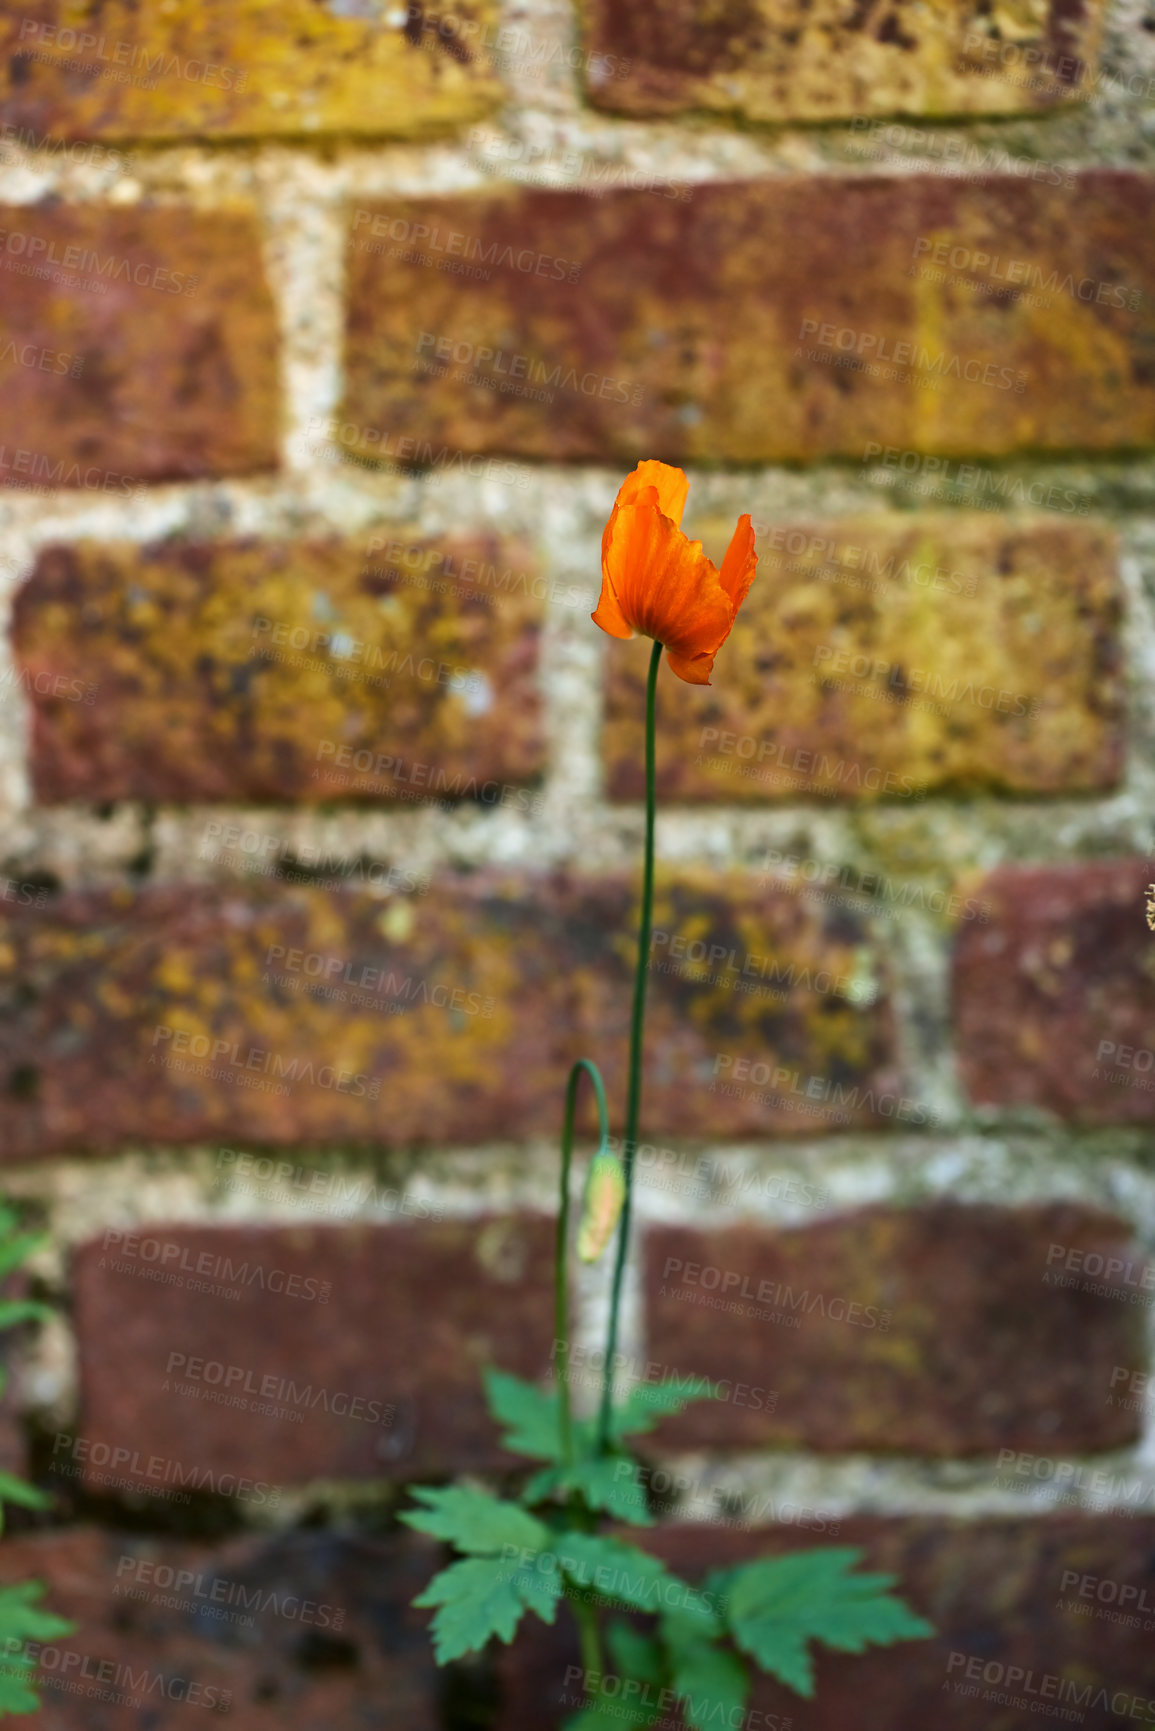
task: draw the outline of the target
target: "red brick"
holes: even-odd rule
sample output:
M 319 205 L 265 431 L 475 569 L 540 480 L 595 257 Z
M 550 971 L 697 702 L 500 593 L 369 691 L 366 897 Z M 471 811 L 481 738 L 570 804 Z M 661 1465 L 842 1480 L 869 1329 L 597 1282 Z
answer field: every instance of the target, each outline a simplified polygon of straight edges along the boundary
M 1103 8 L 1094 0 L 1055 1 L 1015 20 L 1009 37 L 981 0 L 946 8 L 927 8 L 902 0 L 885 9 L 849 8 L 829 0 L 731 0 L 705 14 L 689 0 L 586 1 L 589 94 L 596 106 L 615 112 L 649 115 L 701 110 L 737 114 L 752 121 L 817 120 L 903 113 L 952 116 L 1046 108 L 1088 96 L 1092 91 Z
M 1121 602 L 1115 535 L 1099 525 L 1005 519 L 955 512 L 756 526 L 760 561 L 755 582 L 719 659 L 711 688 L 691 687 L 667 673 L 659 680 L 659 793 L 664 798 L 744 803 L 812 796 L 865 800 L 921 798 L 928 790 L 1083 791 L 1116 785 L 1122 772 L 1125 708 L 1120 640 Z M 643 797 L 645 650 L 615 644 L 608 651 L 607 719 L 601 742 L 611 796 L 629 800 Z M 691 524 L 720 561 L 734 525 Z
M 865 1548 L 864 1567 L 893 1574 L 897 1591 L 936 1628 L 935 1637 L 851 1656 L 818 1649 L 815 1701 L 806 1702 L 756 1671 L 747 1724 L 777 1731 L 788 1721 L 792 1731 L 839 1731 L 868 1724 L 892 1731 L 1009 1731 L 1037 1721 L 1027 1710 L 1001 1706 L 978 1683 L 975 1697 L 965 1698 L 947 1687 L 961 1668 L 953 1654 L 1004 1667 L 1018 1666 L 1034 1675 L 1034 1701 L 1057 1700 L 1042 1693 L 1043 1677 L 1058 1676 L 1069 1686 L 1064 1692 L 1085 1731 L 1109 1731 L 1120 1724 L 1144 1724 L 1145 1712 L 1113 1714 L 1109 1701 L 1155 1698 L 1155 1658 L 1144 1615 L 1132 1622 L 1062 1584 L 1065 1572 L 1130 1586 L 1155 1601 L 1151 1562 L 1155 1539 L 1155 1520 L 1145 1517 L 1071 1517 L 1016 1520 L 952 1521 L 931 1516 L 891 1520 L 861 1516 L 843 1523 L 837 1542 Z M 505 1686 L 502 1731 L 542 1731 L 563 1723 L 567 1665 L 580 1663 L 570 1620 L 560 1618 L 554 1631 L 534 1626 L 500 1662 Z M 642 1534 L 643 1548 L 662 1554 L 673 1568 L 695 1584 L 710 1570 L 810 1547 L 814 1539 L 786 1525 L 748 1533 L 726 1532 L 706 1524 Z M 1004 1692 L 1022 1698 L 1025 1683 Z
M 386 1538 L 312 1531 L 267 1538 L 237 1537 L 217 1547 L 81 1527 L 5 1542 L 2 1555 L 5 1579 L 37 1578 L 47 1584 L 50 1608 L 77 1624 L 75 1633 L 47 1645 L 39 1678 L 43 1706 L 34 1723 L 49 1731 L 175 1731 L 187 1722 L 213 1724 L 221 1712 L 245 1731 L 330 1731 L 331 1726 L 388 1722 L 391 1731 L 435 1731 L 441 1687 L 427 1636 L 428 1616 L 410 1605 L 437 1565 L 437 1547 L 399 1534 Z M 64 1673 L 62 1655 L 78 1655 Z
M 11 1160 L 52 1152 L 112 1149 L 128 1141 L 183 1143 L 247 1137 L 264 1144 L 474 1142 L 558 1131 L 567 1065 L 584 1052 L 603 1063 L 612 1100 L 622 1101 L 638 894 L 625 881 L 490 873 L 440 882 L 428 896 L 383 897 L 317 890 L 164 887 L 68 894 L 37 908 L 12 905 L 0 927 L 0 965 L 8 976 L 35 983 L 31 1002 L 13 993 L 0 1026 L 0 1074 L 7 1097 L 2 1151 Z M 644 1125 L 648 1132 L 715 1133 L 927 1124 L 927 1111 L 902 1092 L 885 971 L 860 916 L 759 891 L 745 878 L 698 872 L 662 878 L 656 902 L 657 963 L 652 983 Z M 698 943 L 715 952 L 708 967 L 698 960 Z
M 167 1481 L 147 1466 L 152 1456 L 279 1486 L 320 1478 L 406 1478 L 490 1467 L 504 1460 L 485 1410 L 479 1372 L 487 1365 L 538 1376 L 550 1362 L 553 1222 L 545 1217 L 505 1217 L 392 1225 L 222 1229 L 148 1227 L 118 1243 L 106 1234 L 78 1251 L 75 1268 L 81 1395 L 77 1436 L 91 1441 L 83 1477 L 96 1486 L 105 1444 L 132 1452 L 117 1472 L 147 1488 Z
M 6 339 L 17 354 L 40 353 L 38 364 L 0 364 L 0 405 L 8 441 L 0 458 L 0 483 L 18 487 L 77 487 L 124 500 L 139 482 L 271 471 L 278 463 L 279 394 L 275 314 L 263 269 L 259 232 L 251 215 L 224 211 L 205 214 L 174 207 L 45 205 L 0 209 Z M 35 274 L 18 274 L 35 254 L 34 270 L 51 266 L 51 288 Z
M 544 753 L 538 680 L 539 581 L 526 549 L 483 534 L 434 542 L 396 528 L 386 538 L 405 555 L 368 551 L 364 541 L 163 543 L 149 547 L 91 544 L 47 549 L 16 599 L 13 636 L 34 714 L 32 760 L 36 792 L 45 801 L 81 799 L 362 801 L 459 799 L 526 812 L 536 800 L 525 788 L 541 771 Z M 471 581 L 454 582 L 450 574 L 469 571 Z
M 839 1452 L 865 1450 L 954 1457 L 1009 1448 L 1056 1453 L 1115 1447 L 1137 1439 L 1140 1420 L 1115 1400 L 1112 1370 L 1144 1363 L 1142 1316 L 1133 1306 L 1051 1283 L 1048 1253 L 1054 1243 L 1143 1262 L 1123 1221 L 1066 1203 L 1012 1210 L 941 1202 L 902 1211 L 880 1206 L 794 1229 L 661 1227 L 646 1233 L 647 1357 L 683 1377 L 693 1372 L 734 1384 L 730 1399 L 697 1403 L 662 1429 L 663 1440 L 679 1447 L 781 1446 Z
M 951 455 L 1142 446 L 1155 440 L 1155 379 L 1149 358 L 1155 267 L 1154 180 L 1137 173 L 1095 170 L 1067 190 L 1005 175 L 967 184 L 947 176 L 795 177 L 697 187 L 688 201 L 630 191 L 600 197 L 536 190 L 389 202 L 371 208 L 387 224 L 420 222 L 470 237 L 470 258 L 495 260 L 488 283 L 369 253 L 351 237 L 346 417 L 362 427 L 358 453 L 379 458 L 402 435 L 459 450 L 626 464 L 651 455 L 681 462 L 805 461 L 839 454 L 862 460 L 868 443 Z M 525 255 L 545 261 L 540 275 L 502 265 Z M 840 365 L 860 347 L 875 373 Z M 933 264 L 940 244 L 948 269 Z
M 990 921 L 979 930 L 961 931 L 955 949 L 953 995 L 960 1075 L 972 1099 L 978 1105 L 1040 1108 L 1081 1124 L 1148 1122 L 1155 1118 L 1155 984 L 1151 962 L 1153 941 L 1144 920 L 1144 892 L 1153 874 L 1148 860 L 1120 859 L 1070 865 L 999 868 L 983 882 L 981 893 L 991 906 Z

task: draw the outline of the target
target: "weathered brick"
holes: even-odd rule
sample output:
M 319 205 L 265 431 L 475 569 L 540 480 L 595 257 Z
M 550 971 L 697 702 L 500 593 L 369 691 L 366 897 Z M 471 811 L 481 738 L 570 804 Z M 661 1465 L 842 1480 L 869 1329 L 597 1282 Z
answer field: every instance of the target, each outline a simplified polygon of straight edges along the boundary
M 1155 1656 L 1146 1626 L 1155 1604 L 1151 1567 L 1155 1522 L 1149 1516 L 962 1521 L 922 1516 L 888 1520 L 863 1516 L 842 1523 L 837 1542 L 864 1548 L 863 1567 L 892 1574 L 896 1590 L 936 1628 L 934 1637 L 853 1656 L 818 1648 L 815 1700 L 805 1702 L 758 1671 L 744 1723 L 771 1731 L 837 1731 L 867 1723 L 894 1731 L 1008 1731 L 1036 1720 L 1036 1703 L 1058 1712 L 1061 1702 L 1088 1731 L 1102 1731 L 1151 1716 L 1142 1704 L 1155 1696 Z M 527 1622 L 517 1644 L 500 1658 L 504 1687 L 502 1731 L 538 1731 L 561 1724 L 575 1704 L 575 1676 L 566 1667 L 581 1667 L 571 1619 L 561 1617 L 553 1630 Z M 709 1571 L 808 1548 L 821 1540 L 788 1525 L 738 1533 L 703 1524 L 642 1534 L 643 1548 L 660 1554 L 686 1579 L 699 1584 Z M 1130 1613 L 1094 1597 L 1097 1581 L 1133 1588 Z M 999 1694 L 1031 1704 L 1029 1710 L 999 1704 Z M 681 1725 L 675 1710 L 664 1716 L 668 1726 Z M 1018 1677 L 1005 1680 L 1011 1666 L 1021 1667 Z M 1091 1597 L 1080 1590 L 1090 1580 Z
M 980 0 L 928 7 L 904 0 L 883 8 L 849 7 L 832 0 L 733 0 L 708 10 L 693 0 L 670 5 L 654 0 L 585 0 L 589 95 L 598 108 L 633 114 L 667 114 L 689 109 L 733 113 L 754 121 L 823 120 L 869 115 L 1001 113 L 1046 108 L 1088 95 L 1093 89 L 1103 11 L 1097 0 L 1049 0 L 1041 6 L 1019 7 L 1005 23 Z
M 468 280 L 401 257 L 381 260 L 351 237 L 346 414 L 363 428 L 359 452 L 381 456 L 383 434 L 417 437 L 456 449 L 566 459 L 766 462 L 844 455 L 862 459 L 869 443 L 951 455 L 1142 446 L 1155 440 L 1155 179 L 1132 172 L 1094 171 L 1078 176 L 1071 190 L 1003 176 L 966 184 L 945 176 L 795 177 L 697 187 L 689 201 L 624 191 L 600 198 L 539 190 L 390 202 L 372 208 L 382 223 L 435 225 L 445 250 L 457 232 L 461 257 L 491 268 L 489 281 Z
M 1143 1363 L 1142 1319 L 1136 1308 L 1050 1281 L 1048 1253 L 1054 1243 L 1127 1259 L 1129 1231 L 1122 1221 L 1066 1203 L 1012 1210 L 942 1202 L 901 1211 L 881 1206 L 796 1229 L 663 1227 L 646 1233 L 645 1252 L 649 1358 L 683 1376 L 696 1373 L 733 1383 L 728 1399 L 696 1404 L 663 1428 L 662 1439 L 681 1446 L 788 1446 L 830 1451 L 875 1450 L 949 1456 L 1016 1448 L 1053 1454 L 1118 1446 L 1138 1436 L 1140 1419 L 1117 1400 L 1112 1370 Z M 1132 1268 L 1142 1267 L 1141 1253 L 1130 1252 Z
M 1148 1122 L 1155 1116 L 1155 951 L 1144 921 L 1144 892 L 1153 874 L 1149 860 L 1121 859 L 1070 865 L 999 868 L 983 881 L 982 895 L 990 903 L 990 920 L 981 931 L 960 932 L 954 956 L 953 1010 L 961 1078 L 976 1104 L 1040 1107 L 1065 1119 L 1088 1123 Z
M 7 1158 L 116 1147 L 127 1141 L 174 1143 L 245 1137 L 268 1144 L 474 1142 L 557 1131 L 567 1064 L 584 1052 L 602 1063 L 612 1099 L 622 1100 L 637 909 L 634 882 L 486 873 L 440 882 L 426 898 L 310 890 L 159 887 L 143 891 L 72 893 L 37 908 L 13 905 L 0 929 L 0 1076 L 6 1100 L 1 1148 Z M 722 1134 L 926 1124 L 928 1111 L 902 1093 L 886 972 L 860 915 L 756 889 L 747 877 L 698 872 L 659 880 L 643 1123 L 648 1133 Z
M 278 461 L 279 394 L 275 313 L 263 270 L 258 229 L 250 214 L 226 211 L 203 214 L 175 207 L 49 205 L 0 209 L 0 262 L 4 269 L 4 360 L 0 365 L 0 406 L 7 431 L 0 459 L 0 484 L 21 487 L 77 487 L 123 499 L 141 482 L 272 470 Z
M 540 582 L 526 549 L 482 534 L 436 542 L 399 530 L 375 538 L 378 551 L 350 541 L 162 543 L 146 548 L 91 543 L 47 549 L 15 602 L 13 632 L 21 683 L 33 704 L 33 777 L 41 799 L 290 800 L 471 799 L 485 805 L 531 809 L 535 798 L 526 789 L 543 765 L 538 662 Z
M 649 1134 L 714 1136 L 825 1131 L 856 1126 L 882 1130 L 926 1126 L 932 1114 L 904 1083 L 897 1057 L 888 968 L 861 915 L 760 888 L 747 877 L 700 871 L 658 872 L 654 904 L 654 938 L 648 990 L 642 1124 Z M 578 1007 L 573 1055 L 592 1055 L 602 1068 L 611 1101 L 624 1101 L 634 958 L 639 907 L 635 882 L 578 880 L 564 898 L 558 939 L 560 971 L 573 985 Z
M 75 1633 L 46 1644 L 38 1680 L 44 1706 L 35 1721 L 47 1731 L 133 1731 L 145 1722 L 155 1731 L 176 1731 L 179 1726 L 225 1713 L 246 1730 L 322 1731 L 325 1726 L 372 1722 L 386 1712 L 391 1731 L 433 1731 L 441 1689 L 427 1633 L 428 1615 L 410 1607 L 437 1564 L 437 1548 L 413 1535 L 381 1538 L 351 1533 L 301 1532 L 268 1539 L 238 1538 L 216 1547 L 80 1527 L 6 1542 L 1 1553 L 5 1578 L 38 1578 L 47 1585 L 51 1609 L 75 1622 Z
M 551 978 L 552 958 L 524 943 L 534 921 L 515 910 L 521 881 L 481 905 L 463 885 L 426 899 L 307 891 L 188 890 L 183 886 L 63 897 L 28 920 L 15 910 L 4 943 L 6 1119 L 2 1145 L 9 1158 L 55 1149 L 111 1148 L 133 1139 L 181 1143 L 224 1136 L 274 1143 L 433 1141 L 515 1134 L 556 1122 L 564 993 Z
M 994 789 L 1006 792 L 1071 792 L 1113 786 L 1123 771 L 1124 697 L 1119 635 L 1121 606 L 1114 535 L 1097 526 L 930 513 L 912 522 L 890 517 L 759 525 L 757 577 L 720 658 L 710 689 L 692 687 L 668 675 L 659 682 L 659 784 L 662 797 L 738 802 L 810 796 L 909 799 L 939 789 Z M 643 797 L 644 654 L 616 643 L 607 651 L 608 690 L 603 749 L 610 795 L 628 800 Z M 726 545 L 716 525 L 690 526 L 719 555 Z
M 185 6 L 141 13 L 130 0 L 90 0 L 81 11 L 59 0 L 33 0 L 0 24 L 4 77 L 0 90 L 0 117 L 41 137 L 143 139 L 317 135 L 419 136 L 479 117 L 501 99 L 494 54 L 498 41 L 498 9 L 492 0 L 461 0 L 448 15 L 402 7 L 394 14 L 359 5 L 318 7 L 305 0 L 236 0 L 225 10 Z
M 281 1486 L 318 1478 L 412 1477 L 491 1467 L 505 1460 L 485 1408 L 479 1372 L 488 1365 L 537 1376 L 550 1361 L 553 1222 L 545 1217 L 503 1217 L 390 1225 L 227 1229 L 148 1226 L 129 1234 L 105 1234 L 76 1253 L 75 1281 L 81 1388 L 78 1436 L 92 1441 L 84 1478 L 99 1466 L 97 1443 L 132 1451 L 117 1472 L 148 1487 L 151 1456 Z

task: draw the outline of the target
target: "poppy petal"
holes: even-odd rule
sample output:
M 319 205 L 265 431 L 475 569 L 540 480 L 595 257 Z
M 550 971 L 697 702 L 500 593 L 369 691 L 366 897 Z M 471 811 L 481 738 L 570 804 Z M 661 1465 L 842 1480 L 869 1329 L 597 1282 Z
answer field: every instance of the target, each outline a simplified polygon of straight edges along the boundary
M 593 622 L 610 635 L 622 639 L 633 638 L 635 632 L 623 614 L 608 574 L 603 571 L 603 581 L 601 593 L 597 609 L 590 615 Z
M 659 508 L 676 526 L 680 526 L 689 491 L 689 481 L 684 471 L 679 467 L 668 465 L 657 460 L 646 460 L 638 464 L 635 470 L 626 479 L 619 490 L 616 503 L 622 505 L 632 502 L 641 490 L 651 487 L 657 491 Z
M 689 482 L 683 470 L 656 460 L 647 460 L 640 463 L 621 485 L 615 503 L 614 509 L 603 533 L 602 554 L 604 564 L 614 517 L 618 508 L 628 503 L 635 503 L 647 488 L 653 489 L 657 496 L 658 509 L 676 525 L 680 526 L 688 494 Z
M 709 685 L 716 653 L 712 652 L 689 656 L 668 650 L 666 659 L 671 671 L 685 682 L 701 685 Z
M 701 542 L 692 542 L 657 508 L 653 489 L 642 502 L 617 507 L 611 521 L 609 543 L 602 571 L 624 618 L 632 627 L 678 653 L 690 656 L 715 650 L 728 634 L 732 621 L 732 605 L 721 587 L 717 570 L 703 553 Z
M 736 615 L 749 590 L 755 576 L 758 558 L 755 548 L 755 538 L 749 515 L 743 515 L 739 520 L 723 561 L 720 573 L 721 586 L 731 600 L 734 615 Z

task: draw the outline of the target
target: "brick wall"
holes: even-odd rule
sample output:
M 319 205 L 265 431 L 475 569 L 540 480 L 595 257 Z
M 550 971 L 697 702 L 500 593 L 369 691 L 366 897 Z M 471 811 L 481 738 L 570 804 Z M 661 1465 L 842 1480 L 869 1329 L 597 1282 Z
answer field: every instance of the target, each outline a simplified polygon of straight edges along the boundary
M 126 4 L 28 0 L 2 18 L 0 578 L 9 604 L 0 656 L 0 1182 L 52 1230 L 33 1282 L 60 1301 L 58 1322 L 8 1351 L 19 1374 L 0 1414 L 0 1457 L 57 1493 L 0 1551 L 3 1579 L 37 1571 L 81 1628 L 71 1647 L 121 1681 L 102 1725 L 142 1724 L 118 1666 L 184 1680 L 149 1703 L 155 1727 L 230 1699 L 245 1726 L 542 1727 L 561 1717 L 570 1650 L 547 1631 L 498 1663 L 435 1674 L 414 1596 L 434 1553 L 394 1520 L 405 1480 L 505 1472 L 478 1402 L 481 1365 L 548 1374 L 550 1230 L 562 1077 L 576 1054 L 596 1056 L 620 1104 L 640 832 L 642 643 L 609 645 L 592 626 L 600 531 L 624 469 L 652 454 L 689 468 L 691 528 L 717 554 L 738 511 L 758 527 L 760 575 L 709 689 L 661 688 L 659 880 L 636 1252 L 624 1347 L 637 1376 L 706 1371 L 732 1390 L 654 1437 L 648 1478 L 667 1553 L 688 1570 L 839 1535 L 897 1574 L 940 1637 L 864 1659 L 823 1658 L 817 1707 L 760 1694 L 749 1725 L 1010 1728 L 1016 1668 L 1094 1687 L 1084 1726 L 1138 1723 L 1155 1688 L 1155 1478 L 1146 1392 L 1155 1286 L 1155 952 L 1141 916 L 1155 831 L 1155 16 L 1138 0 L 952 6 L 464 0 L 452 11 L 247 0 L 150 16 Z M 593 1394 L 603 1289 L 580 1285 L 576 1361 Z M 44 1690 L 52 1731 L 94 1722 L 59 1674 Z

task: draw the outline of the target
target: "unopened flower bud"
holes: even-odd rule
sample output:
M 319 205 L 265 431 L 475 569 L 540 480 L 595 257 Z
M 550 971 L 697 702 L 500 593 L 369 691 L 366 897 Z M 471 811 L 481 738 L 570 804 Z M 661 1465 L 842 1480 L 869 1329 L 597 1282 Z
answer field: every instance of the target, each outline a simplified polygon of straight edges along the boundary
M 625 1197 L 625 1174 L 620 1159 L 612 1152 L 600 1151 L 591 1162 L 584 1191 L 581 1222 L 578 1230 L 577 1245 L 579 1259 L 590 1264 L 599 1258 L 610 1242 L 618 1223 Z

